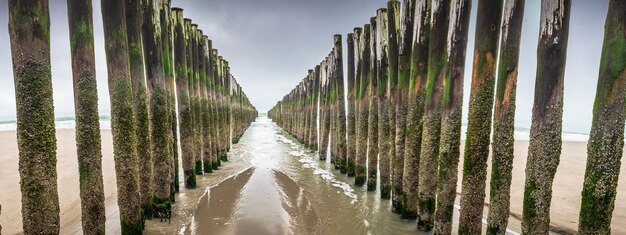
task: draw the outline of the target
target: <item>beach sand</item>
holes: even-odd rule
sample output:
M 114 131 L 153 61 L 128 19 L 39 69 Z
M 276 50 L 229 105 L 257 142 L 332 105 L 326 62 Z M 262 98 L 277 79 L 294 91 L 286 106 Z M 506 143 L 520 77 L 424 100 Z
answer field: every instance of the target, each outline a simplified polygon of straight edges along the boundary
M 551 222 L 556 231 L 563 233 L 576 233 L 583 179 L 586 160 L 586 142 L 564 142 L 561 160 L 554 183 L 551 216 Z M 246 154 L 233 154 L 218 172 L 198 177 L 199 188 L 187 191 L 181 184 L 181 191 L 173 208 L 175 216 L 170 223 L 163 223 L 156 220 L 148 221 L 146 234 L 172 234 L 189 225 L 198 204 L 207 194 L 208 188 L 217 185 L 231 176 L 244 172 L 252 166 L 251 160 L 253 153 Z M 70 129 L 57 129 L 58 149 L 57 153 L 58 159 L 57 167 L 61 216 L 61 234 L 80 234 L 82 229 L 80 223 L 80 207 L 78 173 L 74 131 Z M 21 234 L 22 224 L 18 166 L 18 155 L 15 131 L 0 131 L 0 176 L 2 174 L 0 200 L 3 209 L 0 218 L 3 234 Z M 115 172 L 112 151 L 112 139 L 110 130 L 102 130 L 103 165 L 107 220 L 106 227 L 107 234 L 119 234 L 119 218 L 117 202 Z M 524 182 L 524 171 L 527 153 L 528 141 L 517 141 L 515 145 L 515 157 L 511 197 L 511 219 L 508 227 L 515 231 L 520 231 Z M 626 221 L 626 167 L 622 167 L 613 218 L 612 231 L 616 234 L 626 234 L 626 224 L 620 222 Z M 211 196 L 209 203 L 213 203 L 223 199 Z M 461 174 L 459 176 L 458 194 L 460 192 Z M 488 207 L 486 207 L 484 215 L 486 219 Z M 489 188 L 487 180 L 487 193 Z

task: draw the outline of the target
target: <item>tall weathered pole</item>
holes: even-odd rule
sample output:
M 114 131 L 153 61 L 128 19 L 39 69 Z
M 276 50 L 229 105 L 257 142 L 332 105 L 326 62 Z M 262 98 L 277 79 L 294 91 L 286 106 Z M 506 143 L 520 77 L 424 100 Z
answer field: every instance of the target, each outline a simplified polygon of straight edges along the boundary
M 201 55 L 201 31 L 198 30 L 198 24 L 191 24 L 192 52 L 193 61 L 192 65 L 193 73 L 193 81 L 190 85 L 194 94 L 193 112 L 194 118 L 194 128 L 195 168 L 196 175 L 203 175 L 202 165 L 203 145 L 204 145 L 202 123 L 203 125 L 202 112 L 202 104 L 201 79 L 200 77 L 202 60 Z
M 212 46 L 210 41 L 206 35 L 202 35 L 202 48 L 201 52 L 202 56 L 201 76 L 202 98 L 203 136 L 204 143 L 203 154 L 203 169 L 205 173 L 209 173 L 213 171 L 211 155 L 212 145 L 210 138 L 212 138 L 210 118 L 211 115 L 210 110 L 209 89 L 209 85 L 210 67 L 209 62 L 211 46 Z
M 347 105 L 348 109 L 347 116 L 347 153 L 346 172 L 349 177 L 354 176 L 354 163 L 356 151 L 356 138 L 355 107 L 356 89 L 355 82 L 356 66 L 357 56 L 355 52 L 358 51 L 358 39 L 355 33 L 349 33 L 347 36 L 347 90 L 348 88 Z
M 169 126 L 169 114 L 167 105 L 168 99 L 166 91 L 166 74 L 164 70 L 164 60 L 161 29 L 160 16 L 161 0 L 147 0 L 144 9 L 143 35 L 144 53 L 146 61 L 146 72 L 148 84 L 148 92 L 150 96 L 150 115 L 152 135 L 152 149 L 154 168 L 154 198 L 156 204 L 166 204 L 170 203 L 170 194 L 171 174 L 170 170 L 171 146 L 171 129 Z
M 586 234 L 595 233 L 602 234 L 611 234 L 611 219 L 615 201 L 617 183 L 620 170 L 620 160 L 623 153 L 625 116 L 624 112 L 626 93 L 626 1 L 611 0 L 609 6 L 605 26 L 605 33 L 596 95 L 593 115 L 592 128 L 588 145 L 588 156 L 582 195 L 581 209 L 579 223 L 579 234 Z
M 368 145 L 367 152 L 368 166 L 367 189 L 369 191 L 373 191 L 376 189 L 378 170 L 378 133 L 377 135 L 378 127 L 378 85 L 376 77 L 377 69 L 378 69 L 377 62 L 378 59 L 376 55 L 377 45 L 377 33 L 376 17 L 370 17 L 370 28 L 371 26 L 370 35 L 370 67 L 368 71 L 363 71 L 368 74 L 367 86 L 368 86 L 366 93 L 369 107 L 368 112 Z
M 425 92 L 422 139 L 421 144 L 419 175 L 418 200 L 418 221 L 417 226 L 420 231 L 430 231 L 433 227 L 436 197 L 437 175 L 440 133 L 441 115 L 441 108 L 440 103 L 443 90 L 443 84 L 445 73 L 445 66 L 447 59 L 447 54 L 446 49 L 449 18 L 450 0 L 433 0 L 428 64 L 428 73 L 425 86 Z
M 340 168 L 340 172 L 344 174 L 347 172 L 346 165 L 347 167 L 347 160 L 346 153 L 347 155 L 346 136 L 346 120 L 344 92 L 343 60 L 342 37 L 339 33 L 338 35 L 334 35 L 334 40 L 335 76 L 336 84 L 337 95 L 336 93 L 337 105 L 336 109 L 337 115 L 336 127 L 337 129 L 337 139 L 333 141 L 336 142 L 338 155 L 337 158 L 339 161 Z
M 545 234 L 549 232 L 550 218 L 550 207 L 552 196 L 552 183 L 559 161 L 561 150 L 562 113 L 563 109 L 563 84 L 564 78 L 571 5 L 571 0 L 542 0 L 540 31 L 537 53 L 537 68 L 534 101 L 527 162 L 524 195 L 522 230 L 523 234 Z
M 379 95 L 376 101 L 378 104 L 378 126 L 377 124 L 378 140 L 379 158 L 380 186 L 380 197 L 384 199 L 389 199 L 390 195 L 391 181 L 391 173 L 390 169 L 391 157 L 391 149 L 392 141 L 390 137 L 391 131 L 389 117 L 390 102 L 389 97 L 389 85 L 390 74 L 389 59 L 390 61 L 388 30 L 389 13 L 394 12 L 399 8 L 399 2 L 395 1 L 391 1 L 387 4 L 389 9 L 380 9 L 377 11 L 376 22 L 378 31 L 377 36 L 377 64 L 378 70 L 376 74 L 378 88 L 375 92 Z
M 128 42 L 133 99 L 133 111 L 135 115 L 135 119 L 137 144 L 137 149 L 151 149 L 151 141 L 150 122 L 148 110 L 148 103 L 145 72 L 142 37 L 141 39 L 144 8 L 143 10 L 143 0 L 125 0 L 126 23 Z M 144 214 L 148 217 L 152 216 L 151 202 L 153 195 L 153 161 L 151 151 L 137 151 L 137 156 L 139 167 L 139 187 L 141 195 L 141 201 Z
M 469 103 L 467 135 L 465 142 L 460 214 L 459 233 L 480 233 L 482 226 L 482 217 L 484 205 L 487 161 L 491 134 L 491 122 L 494 94 L 494 88 L 498 53 L 499 39 L 503 0 L 481 0 L 478 5 L 474 51 L 473 69 Z
M 370 63 L 371 51 L 370 53 L 371 27 L 370 23 L 363 26 L 362 38 L 359 41 L 359 45 L 361 56 L 359 67 L 360 75 L 357 71 L 358 87 L 358 92 L 356 106 L 358 116 L 356 117 L 357 129 L 356 157 L 355 178 L 355 186 L 361 186 L 365 183 L 366 179 L 367 144 L 368 142 L 368 121 L 369 109 L 367 93 L 369 77 Z
M 460 155 L 460 151 L 463 93 L 463 82 L 465 67 L 466 49 L 471 8 L 471 0 L 452 0 L 449 31 L 447 40 L 449 45 L 448 50 L 448 57 L 446 65 L 441 104 L 441 134 L 439 148 L 439 160 L 437 183 L 437 199 L 435 219 L 435 234 L 452 234 L 452 229 L 454 205 L 456 197 L 458 166 Z
M 176 36 L 184 36 L 185 55 L 185 64 L 177 68 L 176 70 L 185 68 L 185 71 L 180 71 L 180 73 L 185 73 L 186 81 L 181 81 L 182 76 L 176 78 L 178 82 L 178 85 L 186 85 L 186 87 L 176 87 L 180 90 L 185 90 L 178 95 L 183 95 L 183 92 L 187 93 L 189 98 L 189 109 L 188 126 L 183 126 L 185 115 L 181 114 L 181 133 L 182 157 L 182 162 L 186 188 L 196 188 L 195 155 L 196 157 L 195 136 L 195 117 L 194 113 L 195 101 L 195 94 L 193 88 L 193 82 L 194 78 L 193 71 L 193 52 L 192 41 L 193 33 L 190 19 L 186 18 L 182 21 L 184 33 L 180 33 L 178 28 Z M 179 107 L 180 112 L 186 112 L 184 104 Z M 175 63 L 183 63 L 176 59 L 175 59 Z
M 139 179 L 135 125 L 133 112 L 131 75 L 129 65 L 129 49 L 127 41 L 125 11 L 123 0 L 103 0 L 101 4 L 105 39 L 109 90 L 111 105 L 111 126 L 113 137 L 113 147 L 114 153 L 118 194 L 118 205 L 120 212 L 121 234 L 141 234 L 143 225 L 140 194 L 139 189 Z
M 53 234 L 59 232 L 59 204 L 57 188 L 56 151 L 56 144 L 53 99 L 50 64 L 50 20 L 47 0 L 27 1 L 9 0 L 8 4 L 9 14 L 9 30 L 13 65 L 16 101 L 17 137 L 19 156 L 20 187 L 22 198 L 22 213 L 23 229 L 26 234 Z
M 502 25 L 502 33 L 500 47 L 500 55 L 497 78 L 493 122 L 492 163 L 490 186 L 490 198 L 487 223 L 487 234 L 505 234 L 508 223 L 510 202 L 510 191 L 512 175 L 514 138 L 514 124 L 516 89 L 518 71 L 519 51 L 525 0 L 506 0 Z
M 90 0 L 68 1 L 69 28 L 70 32 L 75 112 L 76 118 L 76 140 L 79 169 L 79 174 L 82 222 L 83 231 L 89 231 L 96 234 L 105 234 L 105 220 L 104 192 L 101 157 L 102 159 L 100 127 L 99 123 L 97 87 L 95 73 L 95 61 L 93 35 L 92 4 Z
M 415 32 L 413 37 L 410 64 L 409 84 L 407 98 L 408 108 L 406 122 L 406 134 L 404 160 L 402 175 L 402 185 L 394 184 L 394 191 L 393 208 L 396 212 L 401 213 L 403 218 L 414 219 L 417 217 L 417 212 L 419 173 L 422 131 L 422 118 L 424 107 L 424 88 L 426 83 L 427 73 L 427 65 L 429 56 L 430 10 L 430 0 L 417 0 L 416 5 L 414 25 Z

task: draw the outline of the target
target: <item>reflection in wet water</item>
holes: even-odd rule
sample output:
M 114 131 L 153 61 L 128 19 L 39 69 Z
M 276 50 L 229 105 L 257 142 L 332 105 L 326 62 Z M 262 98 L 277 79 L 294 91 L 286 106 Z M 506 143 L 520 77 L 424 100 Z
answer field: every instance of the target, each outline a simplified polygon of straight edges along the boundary
M 209 190 L 201 199 L 196 208 L 188 228 L 181 229 L 184 233 L 199 234 L 414 234 L 418 233 L 415 221 L 401 220 L 398 215 L 391 212 L 390 200 L 382 200 L 378 197 L 379 192 L 368 192 L 362 187 L 354 187 L 352 183 L 354 179 L 341 174 L 330 163 L 318 161 L 317 153 L 305 148 L 281 130 L 266 117 L 259 117 L 237 144 L 232 149 L 230 155 L 244 154 L 251 155 L 251 168 L 222 182 Z M 455 223 L 452 231 L 456 231 Z

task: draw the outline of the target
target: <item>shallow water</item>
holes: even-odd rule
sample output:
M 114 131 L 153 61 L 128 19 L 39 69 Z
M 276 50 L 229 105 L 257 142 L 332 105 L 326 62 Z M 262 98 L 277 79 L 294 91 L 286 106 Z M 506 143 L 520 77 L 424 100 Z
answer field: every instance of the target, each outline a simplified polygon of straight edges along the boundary
M 239 144 L 233 146 L 229 155 L 235 157 L 242 155 L 250 159 L 251 167 L 207 190 L 198 203 L 194 211 L 190 211 L 189 221 L 180 223 L 179 233 L 188 234 L 414 234 L 418 233 L 415 221 L 401 220 L 397 214 L 391 212 L 391 201 L 379 199 L 379 191 L 367 192 L 364 187 L 353 187 L 354 179 L 341 174 L 330 163 L 318 161 L 317 153 L 305 148 L 266 117 L 260 117 L 251 126 L 241 139 Z M 459 211 L 455 211 L 455 221 Z M 452 230 L 456 231 L 456 221 Z

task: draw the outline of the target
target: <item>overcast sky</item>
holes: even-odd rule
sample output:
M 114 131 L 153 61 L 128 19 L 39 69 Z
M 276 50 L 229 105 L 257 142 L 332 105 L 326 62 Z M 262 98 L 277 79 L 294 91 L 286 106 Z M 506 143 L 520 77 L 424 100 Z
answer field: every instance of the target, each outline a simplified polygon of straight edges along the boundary
M 231 71 L 258 110 L 263 112 L 269 109 L 305 77 L 308 70 L 318 64 L 331 51 L 333 34 L 343 34 L 345 48 L 345 35 L 355 27 L 369 22 L 369 17 L 374 16 L 376 9 L 387 6 L 384 0 L 225 0 L 197 1 L 173 0 L 172 6 L 184 8 L 184 17 L 192 19 L 213 41 L 214 48 L 230 62 Z M 564 131 L 588 133 L 591 123 L 591 113 L 596 87 L 608 0 L 574 0 L 572 8 L 565 80 Z M 67 9 L 66 0 L 50 0 L 52 75 L 56 117 L 74 116 L 73 102 Z M 536 51 L 539 28 L 540 0 L 527 0 L 522 35 L 517 97 L 516 127 L 529 127 L 530 123 L 536 70 Z M 0 74 L 0 120 L 15 120 L 15 99 L 8 27 L 7 1 L 3 0 L 0 6 Z M 94 0 L 94 28 L 100 115 L 109 115 L 109 104 L 100 1 Z M 463 122 L 467 122 L 467 111 L 472 65 L 477 0 L 473 0 L 465 74 Z

